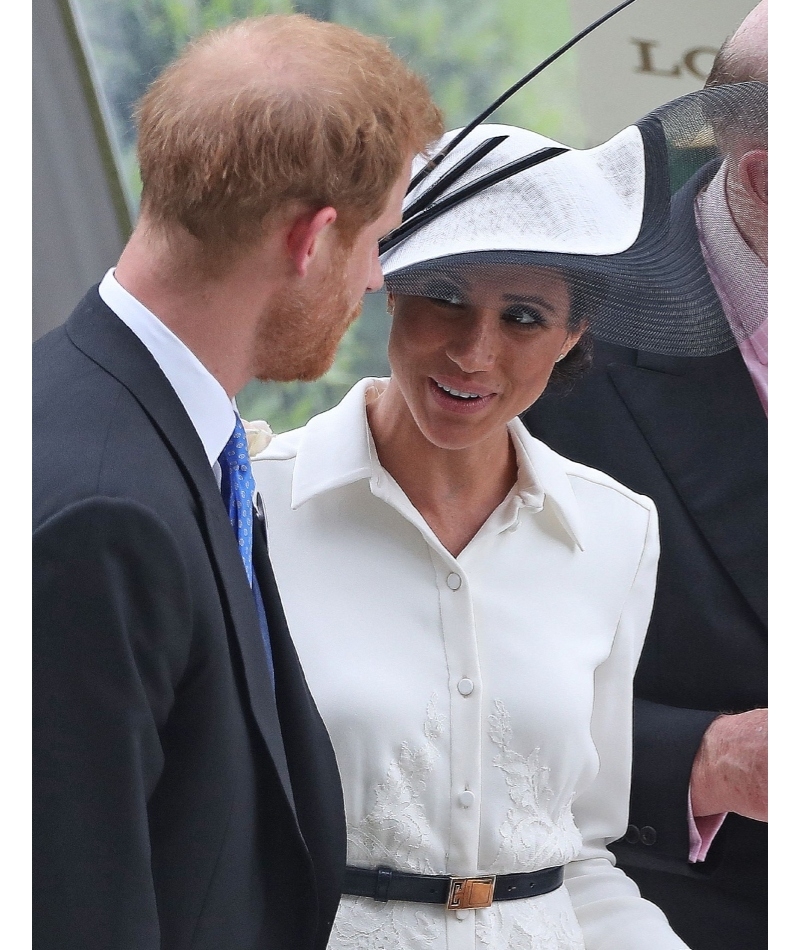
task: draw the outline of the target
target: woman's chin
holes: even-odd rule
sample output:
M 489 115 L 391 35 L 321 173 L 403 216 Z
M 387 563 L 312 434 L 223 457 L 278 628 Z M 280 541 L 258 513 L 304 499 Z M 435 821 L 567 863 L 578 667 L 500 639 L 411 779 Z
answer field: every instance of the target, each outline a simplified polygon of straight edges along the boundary
M 506 424 L 479 419 L 474 416 L 453 413 L 455 418 L 447 419 L 437 418 L 417 419 L 417 425 L 422 435 L 431 446 L 447 451 L 463 451 L 484 443 L 492 438 L 505 439 Z

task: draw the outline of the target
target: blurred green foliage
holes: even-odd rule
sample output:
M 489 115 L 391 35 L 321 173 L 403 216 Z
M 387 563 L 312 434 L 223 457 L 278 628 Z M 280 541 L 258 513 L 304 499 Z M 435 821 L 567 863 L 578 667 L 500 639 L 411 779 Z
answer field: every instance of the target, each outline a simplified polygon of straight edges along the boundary
M 134 217 L 141 187 L 135 156 L 134 105 L 151 81 L 190 39 L 205 31 L 246 16 L 294 11 L 352 26 L 368 34 L 385 37 L 392 48 L 426 79 L 451 128 L 465 124 L 573 34 L 567 0 L 498 0 L 482 4 L 469 0 L 196 0 L 71 0 L 83 32 L 107 114 L 123 181 Z M 362 317 L 347 332 L 332 368 L 319 382 L 280 384 L 251 382 L 237 397 L 244 418 L 264 418 L 279 432 L 302 425 L 313 415 L 334 405 L 355 381 L 365 375 L 387 375 L 386 346 L 389 324 L 383 292 L 366 296 Z M 573 146 L 583 146 L 584 129 L 579 115 L 575 59 L 568 53 L 505 104 L 490 120 L 526 126 Z

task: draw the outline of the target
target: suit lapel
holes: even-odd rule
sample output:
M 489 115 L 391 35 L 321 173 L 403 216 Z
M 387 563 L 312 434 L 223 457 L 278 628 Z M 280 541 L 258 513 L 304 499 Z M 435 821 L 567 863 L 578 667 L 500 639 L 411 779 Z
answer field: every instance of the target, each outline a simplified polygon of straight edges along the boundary
M 766 625 L 767 422 L 754 387 L 737 348 L 711 358 L 681 358 L 639 353 L 637 366 L 613 365 L 608 368 L 611 379 L 667 476 L 719 560 L 757 615 Z M 736 518 L 730 519 L 730 510 L 736 509 Z
M 299 728 L 304 732 L 313 733 L 319 725 L 318 718 L 287 623 L 271 563 L 269 558 L 266 522 L 261 496 L 257 494 L 257 501 L 253 547 L 254 571 L 259 584 L 268 624 L 275 676 L 275 690 L 279 716 L 287 716 L 287 710 L 291 709 L 291 721 L 282 721 L 283 734 L 288 734 Z M 309 708 L 314 708 L 315 722 L 310 722 Z
M 266 662 L 254 597 L 247 580 L 233 532 L 213 473 L 199 437 L 175 392 L 147 349 L 101 300 L 94 289 L 84 299 L 66 325 L 67 333 L 76 346 L 113 376 L 133 394 L 153 423 L 183 474 L 198 506 L 198 522 L 205 536 L 209 554 L 217 576 L 224 610 L 228 615 L 241 655 L 251 708 L 281 781 L 289 804 L 293 808 L 293 799 L 273 687 Z
M 277 690 L 279 702 L 285 690 L 299 691 L 305 693 L 308 689 L 302 674 L 298 678 L 301 668 L 290 634 L 268 552 L 266 524 L 260 497 L 258 495 L 254 535 L 254 569 L 257 576 L 264 604 L 273 652 Z
M 283 733 L 285 737 L 289 770 L 292 778 L 297 813 L 302 823 L 303 836 L 315 868 L 316 888 L 306 896 L 309 909 L 315 897 L 320 907 L 334 913 L 341 893 L 346 852 L 346 829 L 343 797 L 335 755 L 329 736 L 309 689 L 286 621 L 273 571 L 269 560 L 265 519 L 259 517 L 260 527 L 254 531 L 254 562 L 266 610 L 274 661 L 277 699 Z M 257 502 L 257 509 L 264 510 Z

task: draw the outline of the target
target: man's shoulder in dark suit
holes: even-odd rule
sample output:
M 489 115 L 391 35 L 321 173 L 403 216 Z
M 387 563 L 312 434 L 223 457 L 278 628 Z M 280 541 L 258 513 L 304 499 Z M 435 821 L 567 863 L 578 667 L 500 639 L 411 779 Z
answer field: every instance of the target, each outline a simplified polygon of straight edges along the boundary
M 278 776 L 247 688 L 259 682 L 270 692 L 266 670 L 248 681 L 240 645 L 247 636 L 260 642 L 254 608 L 252 635 L 235 616 L 213 543 L 215 502 L 222 527 L 229 531 L 211 468 L 180 404 L 150 355 L 92 292 L 67 324 L 37 343 L 34 352 L 34 887 L 36 944 L 42 948 L 280 946 L 322 948 L 337 904 L 329 881 L 316 881 L 317 872 L 334 879 L 344 859 L 343 825 L 337 824 L 338 776 L 326 734 L 289 652 L 287 694 L 311 707 L 292 729 L 302 756 L 311 744 L 318 760 L 290 767 L 321 787 L 331 821 L 325 840 L 304 842 L 297 807 Z M 176 449 L 176 440 L 193 446 L 188 459 Z M 113 351 L 115 364 L 104 365 L 104 353 Z M 271 616 L 279 618 L 279 604 L 269 604 Z M 163 400 L 151 390 L 166 385 Z

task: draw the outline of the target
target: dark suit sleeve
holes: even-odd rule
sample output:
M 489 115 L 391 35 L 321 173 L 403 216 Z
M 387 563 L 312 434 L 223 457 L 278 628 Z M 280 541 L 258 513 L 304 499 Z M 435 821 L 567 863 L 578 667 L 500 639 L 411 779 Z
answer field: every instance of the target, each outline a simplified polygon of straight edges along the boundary
M 760 458 L 760 442 L 742 422 L 754 415 L 763 426 L 763 415 L 738 352 L 703 361 L 658 359 L 667 365 L 657 369 L 655 356 L 648 356 L 646 368 L 640 355 L 622 348 L 597 345 L 594 368 L 565 396 L 547 394 L 522 416 L 529 431 L 563 455 L 606 472 L 634 490 L 653 498 L 658 510 L 662 545 L 654 609 L 634 685 L 635 705 L 630 825 L 626 839 L 611 847 L 623 865 L 687 876 L 712 873 L 729 836 L 727 819 L 704 862 L 694 865 L 689 862 L 688 794 L 692 765 L 705 730 L 721 711 L 739 711 L 761 705 L 765 636 L 717 552 L 722 551 L 731 563 L 738 548 L 729 522 L 742 522 L 745 501 L 757 495 L 740 469 Z M 741 406 L 736 426 L 743 439 L 742 466 L 730 461 L 730 400 Z M 698 509 L 706 497 L 712 510 L 701 524 Z M 746 530 L 741 550 L 749 552 L 755 542 Z M 708 542 L 713 524 L 716 549 Z M 755 570 L 739 572 L 752 581 Z
M 684 639 L 674 627 L 683 623 L 702 641 L 704 632 L 691 625 L 696 616 L 689 610 L 681 615 L 671 594 L 664 606 L 665 569 L 671 579 L 670 561 L 675 527 L 674 508 L 659 504 L 663 496 L 652 490 L 663 484 L 664 475 L 648 450 L 630 414 L 621 403 L 606 371 L 601 367 L 583 379 L 572 394 L 543 398 L 522 417 L 532 434 L 566 456 L 605 471 L 633 489 L 654 498 L 659 512 L 662 546 L 654 611 L 635 683 L 633 765 L 628 835 L 610 848 L 623 864 L 690 874 L 688 807 L 689 781 L 694 758 L 704 732 L 717 713 L 684 704 L 656 701 L 676 692 L 663 687 L 666 675 L 676 678 L 688 677 L 692 663 L 687 654 L 686 667 L 664 671 L 661 664 Z
M 186 662 L 192 612 L 186 570 L 173 537 L 153 515 L 140 505 L 111 499 L 94 499 L 75 504 L 48 520 L 33 533 L 33 750 L 35 766 L 33 781 L 34 945 L 40 950 L 145 950 L 161 946 L 151 869 L 147 803 L 164 766 L 158 731 L 171 709 L 175 685 Z
M 718 713 L 674 707 L 637 698 L 634 709 L 634 723 L 633 782 L 631 792 L 629 834 L 612 849 L 624 863 L 654 869 L 667 869 L 688 872 L 687 858 L 690 849 L 688 817 L 688 792 L 694 758 L 705 731 Z

